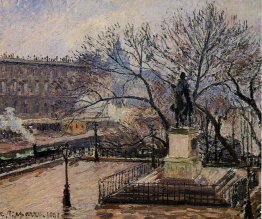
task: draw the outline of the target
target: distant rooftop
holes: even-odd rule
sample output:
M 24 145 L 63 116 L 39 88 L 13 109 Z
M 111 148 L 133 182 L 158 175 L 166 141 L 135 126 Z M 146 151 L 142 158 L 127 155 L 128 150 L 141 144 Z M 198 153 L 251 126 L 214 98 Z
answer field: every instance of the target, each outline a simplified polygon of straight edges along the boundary
M 66 56 L 62 58 L 57 58 L 59 57 L 53 58 L 51 58 L 47 56 L 46 57 L 42 57 L 32 56 L 34 57 L 28 56 L 27 58 L 23 57 L 16 56 L 13 54 L 8 55 L 6 54 L 2 54 L 4 55 L 0 55 L 0 63 L 15 63 L 19 64 L 44 65 L 66 66 L 71 67 L 76 67 L 85 68 L 86 66 L 82 64 L 77 63 L 72 57 Z

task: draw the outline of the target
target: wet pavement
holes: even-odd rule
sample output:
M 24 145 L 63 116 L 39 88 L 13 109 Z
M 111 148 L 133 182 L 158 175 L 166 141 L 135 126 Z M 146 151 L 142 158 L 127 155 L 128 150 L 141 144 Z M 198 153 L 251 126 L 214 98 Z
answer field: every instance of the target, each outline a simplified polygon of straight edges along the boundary
M 161 205 L 110 205 L 101 206 L 97 211 L 95 218 L 98 219 L 104 219 L 108 218 L 117 219 L 141 219 L 139 218 L 148 219 L 208 219 L 212 218 L 217 219 L 236 219 L 241 218 L 237 215 L 239 214 L 236 210 L 228 208 L 215 208 L 195 206 L 189 206 L 183 205 L 179 206 Z
M 64 213 L 62 201 L 64 184 L 65 179 L 64 174 L 64 165 L 60 165 L 50 168 L 41 168 L 28 173 L 25 173 L 19 176 L 13 176 L 6 179 L 0 180 L 0 219 L 1 217 L 1 211 L 5 216 L 8 211 L 25 213 L 26 212 L 35 212 L 45 214 L 48 212 L 56 213 L 61 218 Z M 69 177 L 71 196 L 71 202 L 73 207 L 70 210 L 70 218 L 92 218 L 95 214 L 95 208 L 98 198 L 98 179 L 130 167 L 134 165 L 138 165 L 138 163 L 118 162 L 101 162 L 97 163 L 93 162 L 82 162 L 82 161 L 69 166 Z
M 98 163 L 81 161 L 70 165 L 69 170 L 69 176 L 72 208 L 68 209 L 63 209 L 62 201 L 64 184 L 64 165 L 59 165 L 48 168 L 42 168 L 28 172 L 18 176 L 12 176 L 8 178 L 0 180 L 0 218 L 11 218 L 12 215 L 20 212 L 24 214 L 29 212 L 38 213 L 39 218 L 75 218 L 80 219 L 99 218 L 123 218 L 127 219 L 138 218 L 154 218 L 158 219 L 165 218 L 190 218 L 194 219 L 205 218 L 226 218 L 230 219 L 239 218 L 238 212 L 233 209 L 227 208 L 211 208 L 192 206 L 135 205 L 107 205 L 97 206 L 98 196 L 98 180 L 101 178 L 138 164 L 139 163 L 121 162 L 100 162 Z M 21 218 L 36 218 L 31 215 Z

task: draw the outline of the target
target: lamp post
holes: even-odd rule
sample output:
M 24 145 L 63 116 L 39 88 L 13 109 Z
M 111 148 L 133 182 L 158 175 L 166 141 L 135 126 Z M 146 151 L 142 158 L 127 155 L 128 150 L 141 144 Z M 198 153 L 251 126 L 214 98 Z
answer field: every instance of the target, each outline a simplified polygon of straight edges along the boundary
M 244 121 L 243 116 L 241 116 L 240 127 L 241 127 L 240 131 L 241 137 L 242 151 L 242 161 L 244 160 L 245 156 L 245 142 L 244 127 Z
M 254 217 L 253 212 L 252 214 L 252 209 L 250 197 L 250 187 L 249 189 L 250 183 L 250 171 L 252 164 L 250 161 L 249 156 L 249 142 L 250 141 L 246 140 L 248 137 L 247 128 L 247 123 L 243 115 L 241 118 L 241 132 L 242 150 L 242 158 L 244 166 L 244 169 L 246 166 L 247 176 L 247 181 L 246 190 L 247 200 L 244 211 L 244 218 L 249 219 L 253 219 Z M 246 146 L 245 148 L 245 142 L 246 143 Z M 246 150 L 245 149 L 246 147 Z
M 99 161 L 98 152 L 98 140 L 97 129 L 98 125 L 97 122 L 94 122 L 93 125 L 94 132 L 95 142 L 95 162 Z
M 215 132 L 214 140 L 215 152 L 215 158 L 214 159 L 216 164 L 218 161 L 218 153 L 217 150 L 218 152 L 217 148 L 218 144 L 217 140 L 217 136 Z M 221 117 L 219 108 L 217 108 L 215 113 L 215 117 L 218 122 L 219 123 L 220 123 L 219 118 L 220 115 Z
M 248 158 L 246 162 L 247 166 L 247 201 L 244 212 L 244 218 L 249 219 L 253 219 L 254 217 L 253 212 L 252 214 L 252 209 L 250 197 L 250 187 L 249 189 L 250 183 L 250 175 L 251 163 L 249 159 Z
M 63 203 L 64 207 L 71 207 L 70 196 L 68 175 L 68 163 L 69 149 L 69 145 L 66 143 L 64 147 L 62 149 L 62 153 L 65 163 L 65 181 L 64 190 Z
M 152 130 L 152 168 L 156 168 L 155 155 L 155 141 L 154 143 L 155 130 Z
M 205 132 L 204 130 L 205 134 L 205 157 L 204 161 L 206 165 L 207 164 L 209 163 L 209 138 L 208 133 L 209 119 L 207 115 L 208 108 L 207 106 L 207 102 L 206 100 L 206 105 L 205 112 L 206 110 L 205 114 L 206 112 L 205 119 Z

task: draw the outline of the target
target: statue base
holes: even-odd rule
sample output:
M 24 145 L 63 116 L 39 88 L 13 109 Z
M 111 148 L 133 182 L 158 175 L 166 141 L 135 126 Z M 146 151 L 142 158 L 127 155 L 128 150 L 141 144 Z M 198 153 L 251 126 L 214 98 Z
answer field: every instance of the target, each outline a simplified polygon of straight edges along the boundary
M 202 167 L 202 163 L 198 153 L 196 138 L 199 129 L 190 127 L 176 128 L 172 127 L 169 131 L 169 140 L 170 138 L 169 152 L 168 156 L 164 160 L 165 164 L 164 165 L 164 177 L 180 178 L 189 179 L 193 179 L 199 175 L 201 171 Z
M 202 163 L 199 157 L 181 158 L 176 158 L 168 157 L 164 159 L 165 164 L 164 165 L 164 177 L 177 178 L 189 179 L 193 179 L 197 177 L 200 173 L 202 168 Z

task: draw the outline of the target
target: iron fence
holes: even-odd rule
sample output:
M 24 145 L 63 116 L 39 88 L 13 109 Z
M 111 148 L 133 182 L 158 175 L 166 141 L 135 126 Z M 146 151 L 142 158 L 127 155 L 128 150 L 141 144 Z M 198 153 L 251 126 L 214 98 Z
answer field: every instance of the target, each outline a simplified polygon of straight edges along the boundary
M 220 196 L 221 197 L 226 200 L 227 203 L 231 205 L 231 207 L 235 207 L 235 206 L 246 198 L 247 198 L 248 193 L 253 190 L 257 185 L 258 187 L 258 176 L 255 172 L 251 171 L 248 175 L 246 179 L 246 177 L 242 177 L 238 180 L 234 182 L 228 184 L 222 187 L 221 185 L 219 186 L 217 191 L 216 191 Z
M 262 157 L 253 155 L 251 156 L 246 156 L 244 155 L 240 157 L 240 161 L 241 162 L 237 163 L 233 161 L 224 162 L 220 161 L 221 162 L 212 161 L 206 162 L 204 161 L 202 162 L 203 166 L 208 167 L 227 167 L 234 168 L 232 167 L 239 168 L 243 168 L 251 166 L 254 167 L 261 168 L 261 158 Z
M 6 173 L 19 169 L 31 166 L 35 164 L 39 164 L 44 162 L 53 161 L 61 158 L 62 156 L 61 154 L 57 153 L 53 154 L 48 156 L 40 157 L 29 156 L 24 158 L 20 158 L 4 160 L 0 160 L 0 174 L 5 173 Z
M 149 173 L 152 171 L 152 167 L 150 163 L 144 163 L 133 167 L 129 169 L 124 170 L 114 174 L 101 179 L 98 181 L 99 193 L 99 203 L 105 200 L 106 198 L 115 193 L 132 182 Z
M 149 182 L 147 183 L 131 183 L 127 186 L 123 187 L 119 192 L 112 195 L 106 197 L 103 201 L 113 203 L 135 203 L 158 204 L 180 204 L 203 205 L 216 205 L 223 206 L 228 204 L 220 197 L 216 193 L 216 186 L 212 185 L 200 185 L 184 183 L 179 184 L 175 183 L 165 183 Z
M 117 148 L 113 147 L 110 148 L 100 147 L 98 151 L 99 151 L 99 155 L 103 157 L 114 157 L 133 158 L 151 158 L 153 154 L 152 154 L 153 152 L 155 156 L 160 157 L 164 157 L 165 155 L 165 150 L 161 149 L 154 149 L 154 153 L 153 150 L 151 148 L 145 149 L 138 148 L 130 149 L 125 148 L 121 147 Z
M 252 172 L 249 175 L 248 179 L 244 177 L 239 178 L 237 181 L 231 181 L 231 178 L 225 179 L 214 185 L 205 185 L 187 182 L 180 180 L 172 182 L 153 182 L 143 183 L 135 182 L 138 178 L 151 170 L 149 164 L 146 171 L 142 169 L 145 168 L 146 164 L 143 165 L 135 167 L 131 169 L 123 171 L 100 180 L 99 183 L 99 203 L 131 203 L 162 204 L 180 204 L 203 205 L 229 206 L 234 207 L 245 199 L 251 190 L 258 185 L 258 179 L 256 174 Z

